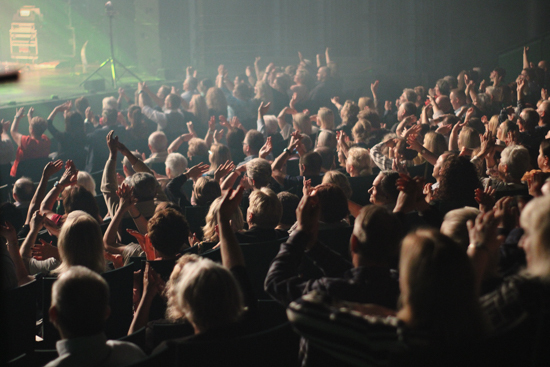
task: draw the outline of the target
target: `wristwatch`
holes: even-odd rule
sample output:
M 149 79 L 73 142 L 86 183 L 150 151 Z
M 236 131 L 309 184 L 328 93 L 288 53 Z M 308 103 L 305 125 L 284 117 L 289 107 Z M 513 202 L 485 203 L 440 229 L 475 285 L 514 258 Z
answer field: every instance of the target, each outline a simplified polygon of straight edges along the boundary
M 59 181 L 56 181 L 53 186 L 55 188 L 57 188 L 59 185 Z

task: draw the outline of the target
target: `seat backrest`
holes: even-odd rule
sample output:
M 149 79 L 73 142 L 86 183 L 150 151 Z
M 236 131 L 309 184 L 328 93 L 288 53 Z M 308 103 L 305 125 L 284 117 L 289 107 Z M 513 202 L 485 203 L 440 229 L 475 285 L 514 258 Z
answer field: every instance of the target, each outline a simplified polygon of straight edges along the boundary
M 202 239 L 203 232 L 202 231 L 202 227 L 206 225 L 206 216 L 209 210 L 209 206 L 192 206 L 190 207 L 185 207 L 184 212 L 185 210 L 185 216 L 189 225 L 190 233 L 196 233 L 198 238 Z
M 355 177 L 348 177 L 349 182 L 352 189 L 352 195 L 350 200 L 358 204 L 363 206 L 369 204 L 370 196 L 368 191 L 372 186 L 372 184 L 376 177 L 376 175 L 372 175 Z
M 108 210 L 107 205 L 104 198 L 102 194 L 99 194 L 94 197 L 97 204 L 98 205 L 99 213 L 102 218 L 106 216 L 108 214 Z
M 32 352 L 34 348 L 36 331 L 36 306 L 37 294 L 39 290 L 40 280 L 34 280 L 27 284 L 5 292 L 2 296 L 3 309 L 1 317 L 4 337 L 6 342 L 8 343 L 2 354 L 7 354 L 7 360 L 12 359 L 24 353 Z
M 57 279 L 56 277 L 45 277 L 41 279 L 42 287 L 41 291 L 42 295 L 42 303 L 41 305 L 43 322 L 42 323 L 42 335 L 43 341 L 39 343 L 39 349 L 55 349 L 55 344 L 60 338 L 60 334 L 54 326 L 49 319 L 49 310 L 51 303 L 51 295 L 53 284 Z
M 110 291 L 110 303 L 111 313 L 106 323 L 105 332 L 108 339 L 115 339 L 127 335 L 129 327 L 133 318 L 133 264 L 129 264 L 123 267 L 103 273 L 102 275 L 109 285 Z
M 349 226 L 345 227 L 329 229 L 325 229 L 319 230 L 318 238 L 320 242 L 324 244 L 328 247 L 334 251 L 338 253 L 347 260 L 351 260 L 349 248 L 349 243 L 351 235 L 353 231 L 353 227 Z

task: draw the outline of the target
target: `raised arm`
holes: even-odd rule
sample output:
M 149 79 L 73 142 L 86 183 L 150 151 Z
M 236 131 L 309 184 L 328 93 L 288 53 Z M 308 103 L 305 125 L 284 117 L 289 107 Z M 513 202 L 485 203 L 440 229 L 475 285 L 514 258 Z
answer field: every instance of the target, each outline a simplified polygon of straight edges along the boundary
M 528 54 L 529 48 L 528 46 L 524 46 L 523 49 L 523 69 L 526 69 L 530 67 L 530 65 L 528 59 Z
M 272 177 L 281 185 L 283 185 L 285 175 L 283 171 L 283 168 L 287 161 L 293 153 L 297 151 L 298 145 L 300 144 L 301 136 L 298 132 L 292 136 L 288 147 L 273 161 L 272 166 Z
M 29 232 L 27 236 L 23 242 L 19 251 L 22 259 L 25 265 L 26 272 L 28 272 L 29 263 L 32 256 L 32 249 L 36 242 L 37 237 L 38 233 L 42 228 L 44 223 L 45 216 L 41 215 L 39 211 L 35 211 L 32 216 L 31 220 L 29 224 L 30 228 Z
M 28 271 L 19 252 L 19 244 L 17 241 L 17 234 L 14 227 L 10 222 L 5 222 L 7 223 L 0 224 L 0 236 L 6 238 L 6 245 L 11 258 L 15 267 L 15 273 L 17 277 L 17 282 L 20 286 L 29 282 L 35 278 L 30 276 Z
M 31 218 L 34 212 L 40 209 L 43 200 L 45 196 L 48 182 L 51 176 L 60 171 L 63 167 L 63 160 L 58 160 L 54 162 L 48 162 L 45 167 L 40 181 L 38 186 L 32 199 L 28 210 L 26 219 L 25 224 L 29 224 Z
M 69 160 L 66 164 L 66 168 L 64 173 L 58 182 L 54 186 L 46 196 L 42 202 L 40 208 L 40 212 L 49 219 L 54 214 L 52 210 L 55 203 L 57 199 L 66 187 L 74 185 L 77 183 L 77 177 L 78 171 L 75 166 L 73 162 Z
M 104 235 L 103 239 L 105 251 L 114 254 L 121 254 L 125 246 L 118 243 L 117 239 L 117 235 L 120 224 L 125 214 L 131 206 L 134 206 L 137 201 L 133 195 L 133 189 L 123 182 L 117 191 L 117 195 L 119 196 L 120 200 L 118 207 Z M 136 218 L 133 217 L 135 222 L 136 219 L 142 218 L 141 214 Z
M 218 221 L 220 241 L 220 247 L 222 263 L 226 268 L 230 269 L 236 266 L 245 266 L 244 256 L 236 238 L 230 222 L 234 212 L 240 210 L 239 205 L 242 199 L 244 187 L 240 186 L 235 190 L 230 189 L 224 194 L 218 214 Z
M 184 142 L 188 142 L 190 140 L 194 137 L 194 133 L 187 133 L 179 136 L 170 144 L 167 150 L 169 154 L 175 152 L 177 152 L 180 147 Z
M 19 128 L 19 124 L 22 117 L 24 113 L 24 107 L 21 107 L 21 108 L 17 110 L 10 131 L 10 133 L 14 141 L 17 144 L 18 148 L 21 144 L 21 140 L 22 134 L 18 132 Z

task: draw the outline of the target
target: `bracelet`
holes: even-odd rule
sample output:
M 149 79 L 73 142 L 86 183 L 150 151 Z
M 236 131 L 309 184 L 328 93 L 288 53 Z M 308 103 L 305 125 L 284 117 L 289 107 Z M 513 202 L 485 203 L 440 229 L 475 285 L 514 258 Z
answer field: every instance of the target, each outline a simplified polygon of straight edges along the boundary
M 137 219 L 143 215 L 140 213 L 139 214 L 139 215 L 135 217 L 134 217 L 130 215 L 132 218 L 133 219 L 135 219 L 133 220 Z

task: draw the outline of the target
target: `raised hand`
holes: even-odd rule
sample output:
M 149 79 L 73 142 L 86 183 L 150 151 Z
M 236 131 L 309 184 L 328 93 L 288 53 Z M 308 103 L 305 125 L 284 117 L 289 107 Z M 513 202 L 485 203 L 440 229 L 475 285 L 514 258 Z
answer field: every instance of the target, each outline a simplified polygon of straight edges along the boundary
M 491 253 L 495 251 L 499 248 L 503 238 L 497 237 L 498 219 L 496 219 L 493 211 L 492 210 L 485 213 L 480 213 L 477 217 L 475 221 L 469 220 L 467 223 L 468 232 L 471 246 L 467 249 L 470 254 L 471 252 L 470 248 L 486 248 Z
M 257 65 L 261 59 L 261 58 L 262 57 L 259 56 L 255 57 L 255 59 L 254 64 Z
M 253 70 L 251 66 L 246 66 L 245 73 L 247 77 L 251 77 L 253 74 Z
M 216 130 L 214 133 L 214 141 L 217 143 L 219 143 L 223 138 L 225 130 L 223 129 L 219 129 L 221 130 Z
M 194 129 L 194 127 L 193 122 L 190 121 L 186 123 L 189 133 L 192 134 L 193 137 L 196 137 L 197 135 Z
M 495 205 L 494 213 L 494 217 L 500 226 L 510 230 L 518 226 L 519 224 L 519 214 L 518 209 L 515 203 L 516 202 L 514 198 L 509 196 L 507 196 L 498 200 Z
M 17 233 L 14 226 L 9 222 L 5 222 L 4 225 L 0 225 L 0 236 L 6 239 L 7 244 L 15 245 L 18 244 Z
M 298 100 L 298 95 L 295 91 L 293 94 L 289 103 L 289 105 L 292 109 L 296 109 L 296 104 Z
M 297 222 L 298 224 L 297 229 L 304 232 L 308 233 L 310 236 L 308 243 L 306 245 L 306 249 L 311 249 L 317 241 L 319 225 L 320 210 L 319 199 L 316 190 L 313 190 L 304 194 L 296 210 Z
M 30 107 L 28 111 L 27 116 L 29 123 L 29 125 L 33 117 L 34 112 L 34 108 L 32 107 Z
M 18 109 L 17 108 L 15 118 L 18 119 L 19 119 L 23 116 L 24 112 L 24 107 L 22 107 Z
M 371 83 L 371 91 L 374 97 L 377 93 L 377 92 L 379 85 L 379 81 L 377 80 L 373 83 Z
M 200 163 L 192 167 L 185 172 L 186 176 L 190 179 L 196 180 L 209 170 L 210 166 L 203 163 Z
M 234 116 L 231 120 L 230 122 L 231 128 L 236 129 L 242 129 L 244 128 L 237 116 Z
M 118 188 L 116 192 L 116 193 L 119 198 L 119 204 L 121 209 L 126 210 L 137 203 L 137 199 L 134 197 L 133 192 L 133 188 L 127 184 L 126 183 L 122 183 Z
M 148 261 L 145 267 L 145 271 L 143 279 L 143 285 L 144 293 L 150 294 L 151 296 L 163 293 L 165 287 L 165 283 L 160 276 L 152 267 Z
M 60 258 L 58 248 L 47 242 L 43 239 L 40 239 L 41 244 L 36 244 L 32 249 L 32 256 L 37 260 L 45 260 L 52 257 L 58 259 Z
M 112 130 L 107 134 L 106 139 L 107 145 L 109 149 L 111 156 L 115 157 L 116 156 L 119 144 L 118 138 L 119 137 L 114 135 L 114 130 Z
M 156 258 L 156 252 L 147 234 L 144 235 L 139 232 L 136 230 L 131 229 L 127 229 L 127 233 L 128 233 L 137 239 L 140 246 L 145 253 L 146 255 L 147 260 L 155 260 Z
M 392 102 L 388 100 L 386 101 L 385 102 L 384 107 L 385 111 L 391 111 L 392 109 Z
M 35 230 L 36 231 L 40 230 L 43 226 L 44 222 L 44 215 L 40 214 L 39 210 L 36 210 L 33 214 L 30 221 L 29 225 L 31 229 L 31 231 Z
M 242 200 L 244 189 L 243 185 L 239 185 L 239 186 L 236 190 L 230 189 L 223 195 L 223 197 L 218 214 L 219 222 L 232 220 L 231 218 L 236 210 L 239 210 L 239 206 Z
M 75 166 L 73 162 L 74 161 L 68 160 L 66 164 L 66 168 L 62 176 L 58 182 L 58 185 L 64 188 L 65 187 L 75 185 L 77 182 L 77 177 L 78 171 Z
M 340 104 L 340 98 L 337 96 L 331 98 L 331 102 L 336 106 Z
M 260 150 L 259 154 L 259 158 L 264 158 L 271 153 L 273 148 L 272 145 L 271 137 L 267 137 L 265 144 L 264 144 Z
M 211 131 L 214 132 L 216 129 L 216 120 L 215 116 L 211 116 L 208 122 L 208 126 Z
M 306 195 L 310 193 L 312 189 L 311 184 L 311 179 L 306 179 L 305 175 L 303 178 L 303 190 L 302 190 L 303 195 Z
M 235 167 L 235 166 L 232 161 L 227 161 L 221 165 L 215 170 L 214 175 L 214 181 L 219 182 L 231 172 L 232 172 Z
M 45 178 L 49 178 L 56 173 L 60 171 L 63 167 L 63 161 L 61 160 L 55 160 L 57 161 L 52 161 L 47 163 L 43 171 L 43 175 Z
M 269 102 L 265 104 L 263 103 L 265 102 L 261 102 L 261 103 L 258 109 L 258 113 L 263 117 L 269 110 L 270 106 L 271 103 Z
M 231 129 L 231 127 L 225 116 L 221 115 L 219 117 L 219 122 L 221 126 L 227 128 L 227 129 Z
M 486 186 L 484 190 L 479 189 L 475 189 L 475 199 L 478 203 L 480 207 L 480 211 L 485 212 L 492 210 L 495 203 L 495 189 L 490 186 Z

